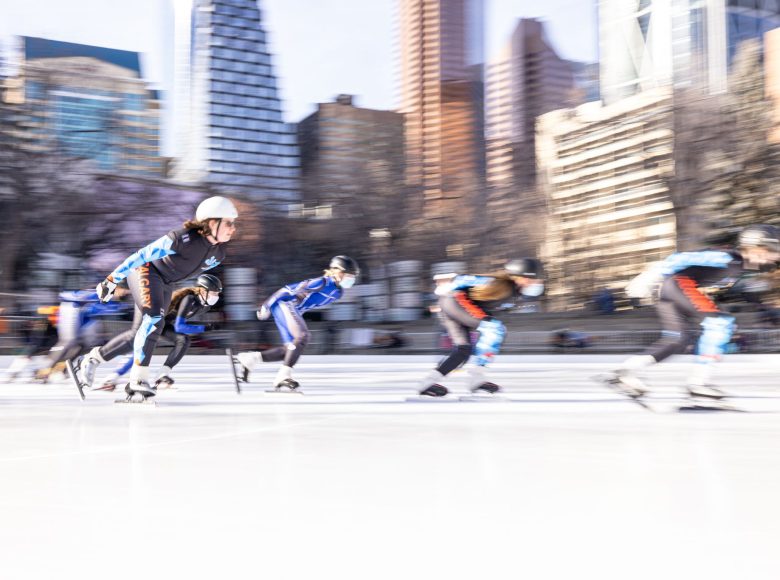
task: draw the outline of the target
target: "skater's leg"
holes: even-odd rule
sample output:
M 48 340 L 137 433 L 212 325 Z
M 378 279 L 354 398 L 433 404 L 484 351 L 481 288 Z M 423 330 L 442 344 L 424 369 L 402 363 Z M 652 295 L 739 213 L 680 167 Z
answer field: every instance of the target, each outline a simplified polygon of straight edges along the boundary
M 145 395 L 153 395 L 154 391 L 149 384 L 149 367 L 157 342 L 165 324 L 164 315 L 170 302 L 172 290 L 149 266 L 145 265 L 138 268 L 142 277 L 148 280 L 148 284 L 142 294 L 143 301 L 139 305 L 143 311 L 143 316 L 141 325 L 136 334 L 133 343 L 134 364 L 130 372 L 130 390 L 144 393 Z
M 446 330 L 453 345 L 451 352 L 422 380 L 420 387 L 420 394 L 428 396 L 442 396 L 447 394 L 447 388 L 438 383 L 446 376 L 454 370 L 464 365 L 468 360 L 472 353 L 473 348 L 471 342 L 470 331 L 477 328 L 481 320 L 468 312 L 451 295 L 440 298 L 439 304 L 440 308 L 439 319 Z
M 280 369 L 274 382 L 275 386 L 286 380 L 291 380 L 291 369 L 296 364 L 309 340 L 310 333 L 302 317 L 291 303 L 287 302 L 276 303 L 271 310 L 274 320 L 282 338 L 284 345 L 262 351 L 255 351 L 240 353 L 236 357 L 243 368 L 243 374 L 246 381 L 250 372 L 261 362 L 269 362 L 284 361 L 284 365 Z
M 188 350 L 192 340 L 189 335 L 181 333 L 177 333 L 172 326 L 166 325 L 163 330 L 162 335 L 164 338 L 173 343 L 173 348 L 166 359 L 161 369 L 155 382 L 155 386 L 171 386 L 174 382 L 172 375 L 172 370 L 184 356 Z
M 132 326 L 127 330 L 113 337 L 104 346 L 93 348 L 84 358 L 81 365 L 81 380 L 88 388 L 92 386 L 97 368 L 101 363 L 109 361 L 121 355 L 133 352 L 133 345 L 135 337 L 144 320 L 145 304 L 148 304 L 147 290 L 149 282 L 149 269 L 148 264 L 142 273 L 141 268 L 134 270 L 127 278 L 128 286 L 135 304 Z
M 693 335 L 688 328 L 688 319 L 699 316 L 697 308 L 690 297 L 684 292 L 676 278 L 672 277 L 664 282 L 661 289 L 659 303 L 655 306 L 662 326 L 662 335 L 660 339 L 648 347 L 642 354 L 630 357 L 624 361 L 614 375 L 614 383 L 618 388 L 622 388 L 627 395 L 634 397 L 642 396 L 646 392 L 647 388 L 644 383 L 635 373 L 639 370 L 655 364 L 664 360 L 673 355 L 682 353 L 692 341 Z M 704 297 L 697 291 L 698 295 Z

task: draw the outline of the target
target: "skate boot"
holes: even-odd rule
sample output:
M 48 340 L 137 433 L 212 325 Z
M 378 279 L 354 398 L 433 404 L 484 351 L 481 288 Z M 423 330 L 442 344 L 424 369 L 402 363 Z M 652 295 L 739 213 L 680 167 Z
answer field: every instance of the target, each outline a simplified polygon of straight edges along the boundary
M 444 377 L 442 373 L 434 369 L 428 373 L 428 375 L 421 381 L 420 386 L 419 395 L 427 397 L 445 397 L 449 392 L 447 388 L 439 383 Z
M 167 389 L 171 388 L 175 382 L 173 378 L 166 374 L 161 376 L 156 379 L 155 384 L 155 389 Z
M 289 377 L 277 383 L 274 387 L 273 392 L 287 392 L 291 393 L 295 392 L 299 393 L 301 392 L 296 389 L 300 386 L 298 382 L 293 379 Z
M 626 369 L 618 369 L 605 378 L 605 383 L 612 388 L 622 394 L 635 399 L 641 398 L 648 390 L 643 381 L 636 376 L 632 370 Z
M 487 381 L 487 379 L 484 366 L 478 366 L 469 369 L 469 385 L 470 391 L 474 394 L 494 394 L 500 392 L 500 387 L 494 383 Z
M 426 387 L 419 392 L 420 396 L 435 397 L 442 397 L 446 396 L 449 392 L 445 386 L 436 383 Z
M 106 378 L 102 385 L 98 387 L 94 387 L 93 390 L 111 392 L 115 390 L 119 380 L 119 376 L 115 373 L 113 373 Z
M 500 392 L 501 388 L 497 385 L 491 382 L 485 382 L 475 387 L 471 388 L 472 393 L 479 394 L 485 393 L 488 394 L 494 394 Z
M 292 378 L 292 368 L 286 365 L 282 365 L 279 369 L 273 383 L 274 387 L 275 388 L 265 391 L 271 393 L 296 393 L 300 394 L 302 393 L 299 389 L 299 383 Z M 259 357 L 260 353 L 256 353 Z
M 687 411 L 737 411 L 741 413 L 742 409 L 736 407 L 726 400 L 727 394 L 718 388 L 709 384 L 697 383 L 688 383 L 686 388 L 688 393 L 688 399 L 677 409 L 682 412 Z
M 47 367 L 36 370 L 33 376 L 33 381 L 39 383 L 44 384 L 48 383 L 50 376 L 52 372 L 52 367 Z
M 126 402 L 143 402 L 147 399 L 154 397 L 156 394 L 154 387 L 151 386 L 147 380 L 140 380 L 139 381 L 128 383 L 125 387 L 125 392 L 127 395 Z
M 253 370 L 258 363 L 262 361 L 261 353 L 257 351 L 250 352 L 242 352 L 235 356 L 235 360 L 239 363 L 237 370 L 238 379 L 244 382 L 248 382 L 249 373 Z
M 699 399 L 712 402 L 724 399 L 727 395 L 721 390 L 715 386 L 702 384 L 688 384 L 687 389 L 689 396 L 693 399 Z
M 167 366 L 163 366 L 160 371 L 160 373 L 157 378 L 154 385 L 156 389 L 168 389 L 172 387 L 175 382 L 171 376 L 171 368 Z
M 84 386 L 91 388 L 94 380 L 97 367 L 103 362 L 105 362 L 99 351 L 101 347 L 95 347 L 81 359 L 79 366 L 79 372 L 81 381 Z

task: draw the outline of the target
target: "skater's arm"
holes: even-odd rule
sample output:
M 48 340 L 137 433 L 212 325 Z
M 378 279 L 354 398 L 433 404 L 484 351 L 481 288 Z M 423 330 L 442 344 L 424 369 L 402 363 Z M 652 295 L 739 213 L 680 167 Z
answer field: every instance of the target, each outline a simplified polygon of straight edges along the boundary
M 655 295 L 664 279 L 684 269 L 695 266 L 702 267 L 727 268 L 734 258 L 730 253 L 719 251 L 702 251 L 700 252 L 680 252 L 671 255 L 664 260 L 653 264 L 629 282 L 625 289 L 626 295 L 631 298 L 645 299 Z
M 165 235 L 131 255 L 110 274 L 108 279 L 115 283 L 120 282 L 126 278 L 132 270 L 142 265 L 176 253 L 173 248 L 174 240 L 170 235 Z
M 324 288 L 326 283 L 324 277 L 314 279 L 306 280 L 298 283 L 287 285 L 276 292 L 263 303 L 264 307 L 269 310 L 279 301 L 299 300 L 299 302 L 304 300 L 311 294 Z
M 450 292 L 487 284 L 494 280 L 494 278 L 488 276 L 466 275 L 461 275 L 455 277 L 450 283 L 438 285 L 434 293 L 440 296 L 446 295 Z
M 659 274 L 666 277 L 670 276 L 680 271 L 690 267 L 700 267 L 727 268 L 734 259 L 733 255 L 727 252 L 719 251 L 700 251 L 698 252 L 681 252 L 673 254 L 668 257 L 656 266 L 659 270 Z
M 198 334 L 205 331 L 205 325 L 188 324 L 185 316 L 192 306 L 191 302 L 196 298 L 191 294 L 186 296 L 181 300 L 174 323 L 174 331 L 180 334 Z

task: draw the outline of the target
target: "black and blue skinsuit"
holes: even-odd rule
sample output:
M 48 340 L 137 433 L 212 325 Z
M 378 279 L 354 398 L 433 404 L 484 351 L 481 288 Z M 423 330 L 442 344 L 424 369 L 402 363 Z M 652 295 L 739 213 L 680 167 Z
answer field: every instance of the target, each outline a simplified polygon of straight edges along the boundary
M 141 366 L 148 366 L 156 345 L 165 325 L 165 318 L 171 299 L 175 283 L 192 277 L 217 266 L 224 260 L 225 254 L 224 244 L 212 244 L 194 228 L 190 229 L 182 228 L 171 232 L 133 254 L 111 273 L 108 279 L 116 283 L 126 279 L 135 305 L 133 324 L 129 332 L 133 337 L 133 347 L 134 363 Z M 106 362 L 126 352 L 128 333 L 126 332 L 115 337 L 100 349 L 100 355 Z

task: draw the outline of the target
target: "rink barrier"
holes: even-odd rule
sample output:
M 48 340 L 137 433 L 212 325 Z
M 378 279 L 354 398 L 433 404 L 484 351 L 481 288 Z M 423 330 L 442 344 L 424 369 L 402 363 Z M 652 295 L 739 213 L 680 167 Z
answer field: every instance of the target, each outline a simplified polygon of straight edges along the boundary
M 640 351 L 660 338 L 660 330 L 585 332 L 586 346 L 557 347 L 553 343 L 554 331 L 519 331 L 510 329 L 501 348 L 501 352 L 512 353 L 610 353 L 633 352 Z M 230 347 L 237 351 L 280 343 L 280 337 L 272 324 L 258 325 L 256 321 L 231 323 L 222 329 L 195 338 L 192 349 L 193 354 L 214 351 Z M 432 353 L 445 351 L 450 347 L 445 335 L 438 331 L 404 331 L 402 326 L 390 329 L 377 326 L 372 328 L 379 338 L 393 332 L 402 338 L 403 346 L 384 349 L 381 352 Z M 356 345 L 351 343 L 350 337 L 360 335 L 354 332 L 354 328 L 340 328 L 329 331 L 325 328 L 313 325 L 307 351 L 316 354 L 331 352 L 351 353 L 366 349 L 365 340 Z M 739 345 L 735 352 L 750 353 L 771 353 L 780 352 L 780 329 L 745 329 L 738 332 L 732 345 Z M 0 318 L 0 355 L 14 355 L 24 350 L 23 328 L 38 316 L 7 316 Z M 131 326 L 128 321 L 103 319 L 98 339 L 102 343 Z

